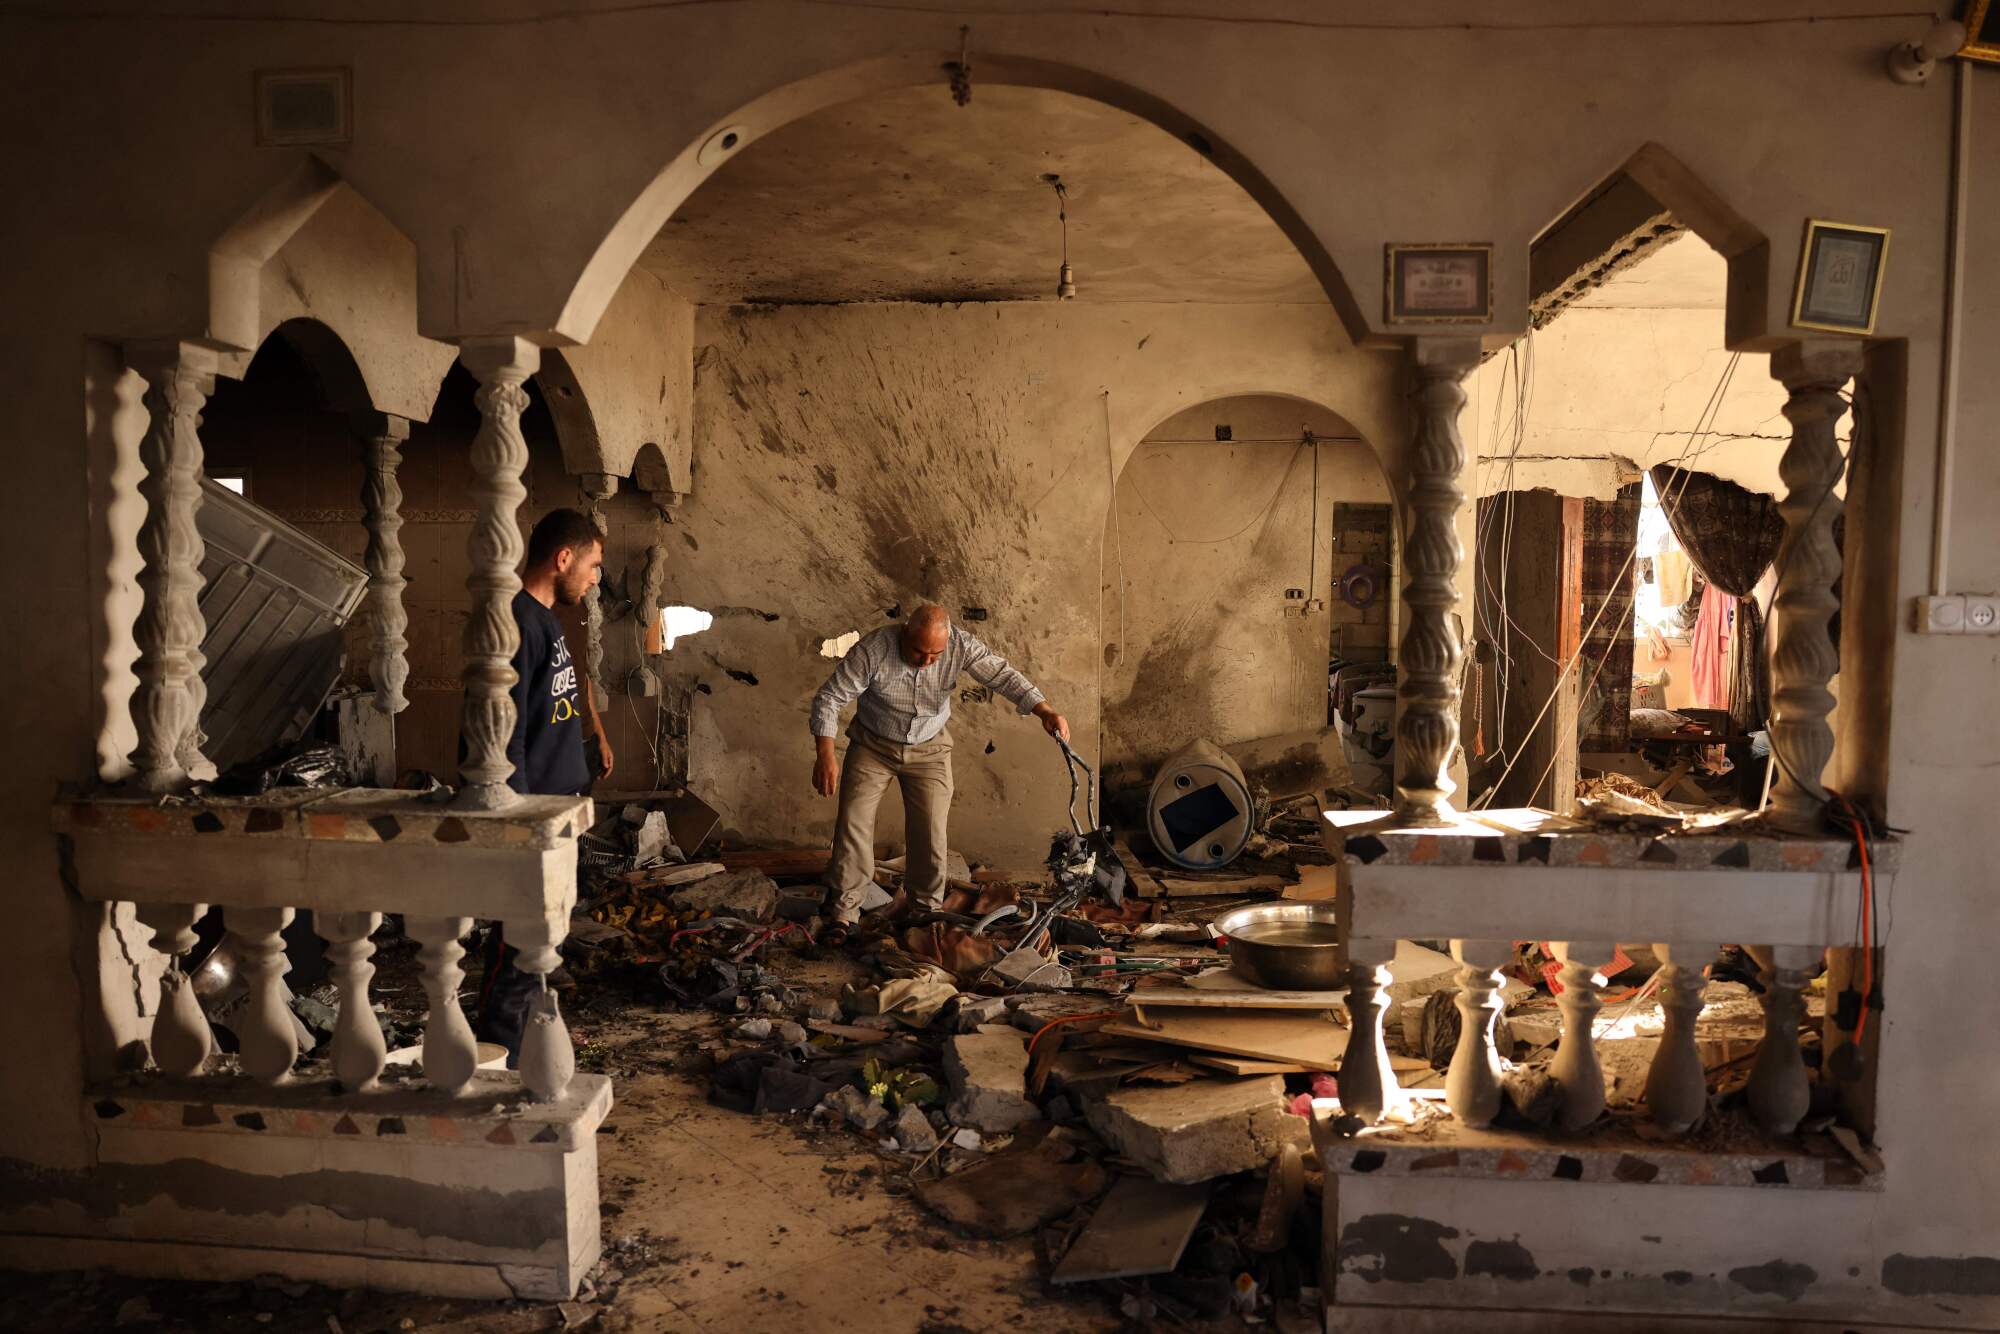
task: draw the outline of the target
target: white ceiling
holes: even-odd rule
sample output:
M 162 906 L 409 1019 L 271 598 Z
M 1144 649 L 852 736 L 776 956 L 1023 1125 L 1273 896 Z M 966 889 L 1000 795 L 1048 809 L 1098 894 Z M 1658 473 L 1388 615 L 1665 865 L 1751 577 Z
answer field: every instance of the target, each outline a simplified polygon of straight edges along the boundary
M 745 147 L 696 191 L 664 228 L 640 261 L 684 296 L 701 303 L 1053 299 L 1061 257 L 1057 199 L 1042 174 L 1059 172 L 1069 190 L 1069 249 L 1080 300 L 1093 302 L 1324 303 L 1327 298 L 1301 257 L 1257 203 L 1192 148 L 1147 122 L 1098 102 L 1046 90 L 979 84 L 968 107 L 959 108 L 943 84 L 875 96 L 798 120 Z

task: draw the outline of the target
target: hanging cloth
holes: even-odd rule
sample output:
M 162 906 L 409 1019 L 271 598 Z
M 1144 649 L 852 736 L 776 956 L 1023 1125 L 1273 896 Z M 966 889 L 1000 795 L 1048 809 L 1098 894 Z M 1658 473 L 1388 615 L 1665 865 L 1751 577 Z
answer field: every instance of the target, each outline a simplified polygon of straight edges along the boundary
M 1690 670 L 1692 690 L 1697 707 L 1712 709 L 1729 708 L 1730 673 L 1728 663 L 1731 623 L 1738 600 L 1712 582 L 1704 590 L 1700 613 L 1693 631 Z
M 1659 465 L 1650 474 L 1663 510 L 1683 550 L 1708 585 L 1696 631 L 1692 672 L 1700 707 L 1728 708 L 1740 731 L 1762 729 L 1769 712 L 1771 681 L 1763 618 L 1749 595 L 1776 557 L 1786 529 L 1773 499 L 1711 475 Z M 1726 654 L 1718 654 L 1714 665 L 1721 692 L 1712 700 L 1702 696 L 1702 625 L 1710 619 L 1709 594 L 1740 600 L 1750 609 L 1740 615 L 1722 617 L 1712 628 L 1719 631 L 1733 622 L 1736 652 L 1733 670 Z

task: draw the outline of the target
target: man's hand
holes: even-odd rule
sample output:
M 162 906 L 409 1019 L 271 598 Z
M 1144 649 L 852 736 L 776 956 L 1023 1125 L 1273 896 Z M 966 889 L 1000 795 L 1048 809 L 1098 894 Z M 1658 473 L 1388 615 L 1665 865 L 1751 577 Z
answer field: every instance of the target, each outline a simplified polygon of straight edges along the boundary
M 1041 722 L 1045 730 L 1050 736 L 1058 738 L 1067 744 L 1070 740 L 1070 729 L 1067 720 L 1045 701 L 1036 706 L 1032 712 Z
M 813 787 L 821 797 L 833 797 L 837 792 L 840 775 L 840 766 L 834 750 L 833 739 L 829 737 L 816 738 L 817 754 L 813 772 Z
M 612 773 L 615 761 L 613 751 L 607 735 L 600 727 L 596 734 L 597 751 L 599 767 L 595 777 L 599 780 L 607 779 Z

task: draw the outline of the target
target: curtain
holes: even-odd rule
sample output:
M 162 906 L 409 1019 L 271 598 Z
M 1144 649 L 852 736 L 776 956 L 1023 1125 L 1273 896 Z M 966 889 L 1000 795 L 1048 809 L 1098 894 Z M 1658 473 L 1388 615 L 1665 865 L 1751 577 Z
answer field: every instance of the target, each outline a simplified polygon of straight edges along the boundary
M 1584 751 L 1623 751 L 1629 746 L 1631 685 L 1634 641 L 1634 559 L 1642 500 L 1640 483 L 1622 488 L 1614 501 L 1602 502 L 1586 498 L 1583 505 L 1582 602 L 1582 639 L 1580 659 L 1579 746 Z
M 1785 530 L 1774 500 L 1712 475 L 1660 465 L 1651 470 L 1652 481 L 1674 535 L 1708 585 L 1736 599 L 1728 706 L 1738 729 L 1748 732 L 1763 728 L 1769 712 L 1771 683 L 1764 619 L 1751 592 L 1777 555 Z

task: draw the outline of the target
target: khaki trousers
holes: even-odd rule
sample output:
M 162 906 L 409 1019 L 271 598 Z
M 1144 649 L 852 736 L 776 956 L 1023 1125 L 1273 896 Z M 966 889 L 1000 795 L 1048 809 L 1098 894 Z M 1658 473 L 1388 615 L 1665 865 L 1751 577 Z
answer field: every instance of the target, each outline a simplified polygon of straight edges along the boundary
M 828 878 L 833 892 L 833 918 L 850 926 L 859 919 L 861 902 L 874 873 L 874 832 L 879 804 L 892 779 L 901 787 L 908 847 L 904 880 L 911 902 L 932 910 L 942 905 L 947 887 L 946 855 L 948 819 L 953 790 L 951 757 L 952 741 L 948 727 L 926 743 L 905 745 L 880 737 L 858 724 L 850 726 L 838 797 L 835 838 Z

